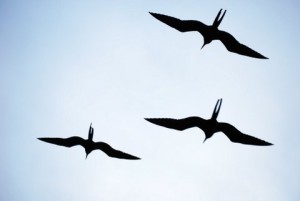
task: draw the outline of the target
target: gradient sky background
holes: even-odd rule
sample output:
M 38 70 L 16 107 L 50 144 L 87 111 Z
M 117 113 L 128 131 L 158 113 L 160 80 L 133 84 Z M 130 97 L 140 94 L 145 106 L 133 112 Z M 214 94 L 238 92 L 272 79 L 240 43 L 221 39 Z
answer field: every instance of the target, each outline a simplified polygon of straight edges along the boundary
M 227 200 L 234 201 L 265 201 L 300 200 L 300 122 L 300 110 L 299 21 L 300 17 L 299 2 L 294 0 L 208 1 L 191 0 L 181 1 L 98 1 L 55 0 L 47 1 L 4 1 L 0 1 L 0 63 L 1 111 L 0 200 L 45 201 L 92 201 L 96 200 L 107 201 L 198 201 L 202 200 L 211 201 Z M 232 124 L 242 131 L 275 144 L 269 147 L 258 147 L 231 143 L 224 134 L 217 134 L 203 144 L 204 136 L 202 131 L 195 128 L 180 132 L 153 125 L 142 119 L 146 117 L 163 117 L 182 118 L 194 115 L 209 119 L 218 98 L 224 98 L 218 119 Z M 267 60 L 254 59 L 228 52 L 218 40 L 200 50 L 204 38 L 198 33 L 194 32 L 182 34 L 153 18 L 148 11 L 174 16 L 181 19 L 196 19 L 208 24 L 212 23 L 220 8 L 228 10 L 219 28 L 229 32 L 241 42 L 271 59 Z M 87 138 L 90 121 L 95 129 L 94 140 L 106 142 L 113 147 L 140 157 L 141 161 L 129 161 L 110 158 L 99 151 L 92 152 L 86 161 L 84 149 L 78 146 L 70 149 L 40 142 L 36 137 L 68 137 L 76 135 Z

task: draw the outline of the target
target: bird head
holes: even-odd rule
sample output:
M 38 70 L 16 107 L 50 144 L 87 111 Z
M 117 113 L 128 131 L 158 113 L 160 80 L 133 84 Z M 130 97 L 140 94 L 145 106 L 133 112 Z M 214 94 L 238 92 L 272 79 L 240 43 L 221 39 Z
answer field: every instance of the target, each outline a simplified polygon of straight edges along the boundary
M 211 42 L 212 40 L 205 38 L 204 39 L 204 43 L 202 47 L 200 48 L 203 49 L 203 47 Z
M 213 133 L 214 132 L 205 132 L 205 138 L 203 142 L 203 143 L 208 139 L 211 137 L 212 137 Z
M 85 158 L 86 160 L 88 156 L 91 152 L 91 150 L 86 150 L 88 149 L 85 150 L 86 154 L 86 158 Z
M 216 123 L 212 121 L 208 121 L 207 127 L 208 126 L 206 131 L 204 132 L 205 134 L 205 138 L 203 142 L 203 143 L 208 139 L 212 137 L 215 132 L 216 132 L 214 128 L 215 126 L 214 124 Z

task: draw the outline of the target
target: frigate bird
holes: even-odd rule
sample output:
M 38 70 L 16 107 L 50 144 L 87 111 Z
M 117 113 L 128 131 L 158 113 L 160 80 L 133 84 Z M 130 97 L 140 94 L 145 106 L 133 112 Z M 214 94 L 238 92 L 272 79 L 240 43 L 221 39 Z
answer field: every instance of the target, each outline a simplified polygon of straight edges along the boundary
M 90 125 L 88 137 L 88 139 L 84 139 L 80 137 L 76 136 L 71 137 L 67 138 L 38 138 L 39 140 L 61 146 L 70 147 L 76 146 L 77 145 L 81 145 L 85 150 L 86 154 L 86 158 L 93 151 L 98 149 L 102 151 L 111 157 L 122 159 L 136 160 L 141 158 L 137 157 L 112 148 L 109 144 L 102 142 L 95 142 L 92 140 L 93 138 L 94 129 L 90 123 Z
M 245 144 L 262 146 L 273 145 L 273 144 L 249 135 L 245 134 L 241 132 L 233 126 L 227 123 L 218 122 L 217 117 L 219 113 L 222 102 L 222 99 L 217 101 L 211 119 L 203 119 L 200 117 L 190 117 L 182 119 L 158 118 L 145 118 L 145 120 L 157 125 L 181 131 L 194 127 L 197 127 L 203 130 L 205 134 L 205 138 L 203 142 L 205 142 L 208 138 L 212 137 L 214 133 L 223 132 L 232 142 Z
M 223 19 L 226 12 L 226 9 L 220 19 L 222 8 L 217 15 L 212 25 L 207 25 L 199 21 L 193 20 L 181 20 L 174 17 L 168 16 L 166 15 L 149 12 L 151 15 L 160 21 L 181 32 L 196 31 L 202 34 L 204 39 L 204 43 L 201 49 L 207 44 L 214 40 L 220 40 L 224 44 L 228 51 L 236 53 L 242 55 L 262 59 L 268 59 L 268 58 L 255 51 L 248 47 L 240 43 L 230 34 L 224 31 L 219 30 L 218 27 Z

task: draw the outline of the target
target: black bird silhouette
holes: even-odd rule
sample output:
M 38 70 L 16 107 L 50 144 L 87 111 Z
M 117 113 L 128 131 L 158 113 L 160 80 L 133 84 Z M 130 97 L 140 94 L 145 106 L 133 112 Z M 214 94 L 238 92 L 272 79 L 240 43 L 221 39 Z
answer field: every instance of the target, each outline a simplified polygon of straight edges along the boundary
M 71 147 L 78 145 L 80 145 L 84 147 L 86 153 L 86 157 L 94 150 L 99 149 L 111 157 L 122 159 L 136 160 L 141 158 L 137 157 L 112 148 L 111 146 L 106 143 L 102 142 L 96 142 L 92 141 L 94 130 L 91 123 L 90 125 L 89 132 L 87 140 L 80 137 L 75 136 L 67 138 L 37 138 L 40 140 L 49 143 L 55 144 L 60 146 Z
M 151 15 L 160 21 L 172 27 L 181 32 L 196 31 L 200 32 L 203 36 L 204 40 L 204 43 L 201 49 L 207 44 L 208 44 L 213 40 L 220 40 L 224 44 L 228 51 L 247 56 L 257 58 L 264 59 L 268 59 L 268 58 L 240 43 L 230 34 L 224 31 L 219 30 L 218 27 L 224 17 L 226 10 L 225 11 L 220 19 L 219 18 L 221 14 L 222 8 L 217 15 L 212 25 L 207 25 L 199 21 L 191 20 L 181 20 L 170 16 L 149 12 Z
M 244 134 L 237 129 L 233 126 L 227 123 L 218 122 L 217 117 L 219 113 L 222 102 L 222 99 L 217 101 L 217 102 L 212 115 L 211 119 L 206 120 L 199 117 L 190 117 L 182 119 L 159 118 L 145 118 L 145 120 L 157 125 L 177 130 L 182 131 L 189 128 L 197 127 L 203 130 L 205 134 L 205 138 L 203 142 L 207 139 L 213 136 L 214 133 L 219 132 L 223 132 L 232 142 L 245 144 L 262 146 L 273 145 L 273 144 L 246 134 Z

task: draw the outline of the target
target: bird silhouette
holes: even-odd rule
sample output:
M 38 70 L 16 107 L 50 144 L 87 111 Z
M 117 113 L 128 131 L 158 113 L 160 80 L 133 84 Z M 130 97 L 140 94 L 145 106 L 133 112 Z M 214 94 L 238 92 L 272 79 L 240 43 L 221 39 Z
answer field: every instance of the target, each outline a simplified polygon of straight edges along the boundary
M 226 9 L 220 19 L 220 17 L 222 10 L 222 8 L 217 15 L 212 25 L 207 25 L 199 21 L 191 20 L 181 20 L 170 16 L 149 12 L 153 17 L 177 30 L 181 32 L 196 31 L 200 32 L 203 36 L 204 40 L 204 43 L 201 49 L 207 44 L 214 40 L 220 40 L 224 44 L 228 51 L 236 53 L 242 55 L 262 59 L 268 59 L 268 58 L 255 51 L 248 47 L 240 43 L 230 34 L 224 31 L 219 30 L 218 27 L 223 19 L 226 12 Z
M 232 142 L 245 144 L 262 146 L 273 145 L 273 144 L 249 135 L 245 134 L 241 132 L 233 126 L 227 123 L 218 122 L 217 117 L 219 113 L 222 102 L 222 99 L 219 99 L 216 104 L 211 118 L 207 120 L 200 117 L 190 117 L 182 119 L 159 118 L 145 118 L 145 120 L 157 125 L 181 131 L 194 127 L 197 127 L 203 130 L 205 134 L 205 138 L 203 142 L 205 142 L 208 138 L 212 137 L 214 133 L 223 132 Z
M 81 145 L 85 150 L 86 154 L 86 158 L 93 151 L 98 149 L 102 151 L 108 155 L 109 156 L 115 158 L 123 159 L 136 160 L 141 159 L 137 157 L 112 148 L 109 144 L 102 142 L 96 142 L 92 141 L 94 130 L 91 123 L 90 125 L 88 139 L 84 139 L 80 137 L 75 136 L 67 138 L 37 138 L 40 140 L 49 143 L 61 146 L 70 147 L 76 146 L 77 145 Z

